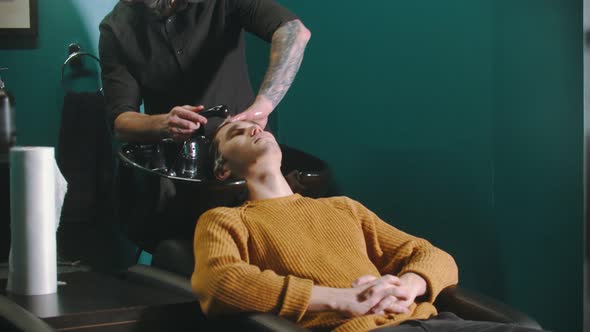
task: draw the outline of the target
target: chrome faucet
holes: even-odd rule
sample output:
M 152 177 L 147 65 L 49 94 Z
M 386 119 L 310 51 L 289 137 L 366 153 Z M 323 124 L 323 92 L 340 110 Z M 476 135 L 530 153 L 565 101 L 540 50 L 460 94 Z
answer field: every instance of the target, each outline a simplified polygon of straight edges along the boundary
M 179 155 L 179 159 L 176 163 L 176 171 L 169 172 L 168 175 L 175 176 L 177 173 L 179 177 L 193 178 L 207 174 L 208 159 L 208 153 L 210 144 L 210 140 L 205 135 L 204 125 L 199 128 L 192 137 L 184 142 Z M 224 105 L 218 105 L 200 112 L 198 113 L 206 118 L 217 117 L 225 117 L 229 116 L 229 109 Z

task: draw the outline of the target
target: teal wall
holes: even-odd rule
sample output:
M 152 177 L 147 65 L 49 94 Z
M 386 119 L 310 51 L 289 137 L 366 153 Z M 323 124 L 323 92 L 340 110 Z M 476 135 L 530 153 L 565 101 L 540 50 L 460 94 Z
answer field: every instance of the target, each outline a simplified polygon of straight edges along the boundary
M 497 225 L 511 232 L 501 232 L 498 239 L 503 246 L 500 254 L 505 272 L 503 277 L 507 286 L 505 298 L 533 313 L 553 329 L 561 331 L 581 331 L 583 255 L 583 116 L 582 1 L 503 1 L 495 3 L 495 81 L 494 132 L 495 180 L 494 187 L 496 200 L 495 217 Z M 553 302 L 561 305 L 553 306 L 540 299 L 549 293 Z M 575 320 L 571 322 L 565 321 L 565 317 Z
M 523 0 L 513 1 L 385 1 L 359 2 L 284 0 L 313 32 L 300 75 L 279 111 L 280 138 L 283 142 L 320 156 L 332 166 L 337 186 L 335 192 L 356 198 L 375 211 L 385 220 L 409 232 L 425 237 L 454 255 L 459 265 L 461 285 L 501 299 L 535 317 L 547 328 L 556 331 L 580 331 L 582 322 L 582 234 L 583 224 L 582 123 L 582 1 Z
M 67 48 L 70 43 L 77 43 L 86 51 L 97 54 L 98 38 L 98 23 L 110 10 L 117 0 L 86 1 L 82 0 L 64 0 L 56 1 L 38 0 L 39 19 L 38 24 L 39 34 L 34 48 L 22 49 L 11 49 L 14 40 L 0 40 L 0 67 L 8 67 L 9 71 L 1 73 L 3 78 L 16 99 L 17 143 L 23 145 L 56 146 L 64 93 L 60 84 L 61 76 L 61 65 L 67 57 Z M 84 67 L 95 72 L 73 80 L 68 78 L 70 72 L 66 70 L 66 87 L 76 90 L 96 90 L 100 86 L 97 66 L 90 60 Z
M 424 237 L 453 254 L 460 267 L 461 285 L 501 299 L 537 318 L 546 328 L 556 331 L 581 331 L 582 315 L 582 0 L 503 0 L 403 1 L 379 0 L 361 4 L 357 1 L 307 1 L 281 0 L 300 16 L 313 33 L 304 62 L 294 86 L 273 117 L 282 141 L 321 157 L 332 166 L 336 185 L 333 193 L 351 195 L 379 214 L 385 220 L 409 232 Z M 98 23 L 117 1 L 64 0 L 39 2 L 39 38 L 35 49 L 0 49 L 0 65 L 11 69 L 3 76 L 17 98 L 18 143 L 29 145 L 56 145 L 63 94 L 59 81 L 68 43 L 77 42 L 86 50 L 97 53 Z M 254 84 L 259 83 L 269 54 L 267 45 L 249 37 L 248 48 Z M 91 76 L 81 86 L 94 89 L 97 83 Z

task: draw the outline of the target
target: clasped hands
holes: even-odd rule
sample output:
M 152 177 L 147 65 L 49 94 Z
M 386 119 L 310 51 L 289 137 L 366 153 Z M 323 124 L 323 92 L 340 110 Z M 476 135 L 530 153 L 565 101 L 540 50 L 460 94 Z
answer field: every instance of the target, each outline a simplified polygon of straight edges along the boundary
M 416 277 L 424 280 L 417 275 L 412 273 L 408 273 L 400 277 L 389 275 L 385 275 L 379 278 L 369 275 L 361 277 L 354 281 L 351 288 L 343 289 L 346 294 L 342 297 L 343 301 L 336 301 L 336 309 L 342 312 L 349 317 L 354 317 L 369 314 L 384 314 L 388 313 L 397 314 L 406 314 L 410 313 L 409 308 L 419 294 L 421 286 L 415 283 Z

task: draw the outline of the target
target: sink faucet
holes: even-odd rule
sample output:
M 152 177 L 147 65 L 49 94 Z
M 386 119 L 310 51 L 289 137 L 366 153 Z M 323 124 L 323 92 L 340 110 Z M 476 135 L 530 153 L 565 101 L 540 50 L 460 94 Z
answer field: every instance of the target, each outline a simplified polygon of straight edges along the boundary
M 199 129 L 188 140 L 184 141 L 177 164 L 180 165 L 178 169 L 179 176 L 184 177 L 193 178 L 207 174 L 207 160 L 210 143 L 210 141 L 205 135 L 204 126 L 201 125 Z M 206 118 L 217 117 L 225 117 L 229 116 L 229 109 L 224 105 L 218 105 L 200 112 L 198 113 Z M 174 176 L 177 174 L 172 170 L 169 175 Z

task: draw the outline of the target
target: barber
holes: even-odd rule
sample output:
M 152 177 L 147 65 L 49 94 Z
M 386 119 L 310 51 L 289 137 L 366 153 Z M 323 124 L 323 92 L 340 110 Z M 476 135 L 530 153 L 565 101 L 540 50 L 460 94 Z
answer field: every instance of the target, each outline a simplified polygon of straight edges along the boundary
M 102 78 L 107 110 L 116 136 L 121 141 L 151 142 L 166 138 L 172 138 L 179 141 L 187 139 L 203 125 L 207 134 L 211 133 L 223 119 L 208 119 L 198 114 L 203 108 L 221 104 L 227 105 L 232 115 L 230 121 L 243 120 L 255 121 L 265 128 L 269 116 L 288 91 L 299 69 L 310 33 L 295 15 L 273 0 L 121 0 L 101 22 L 99 49 L 102 66 Z M 257 96 L 253 91 L 249 81 L 245 50 L 244 31 L 248 31 L 271 43 L 269 65 Z M 145 113 L 139 112 L 142 101 Z

